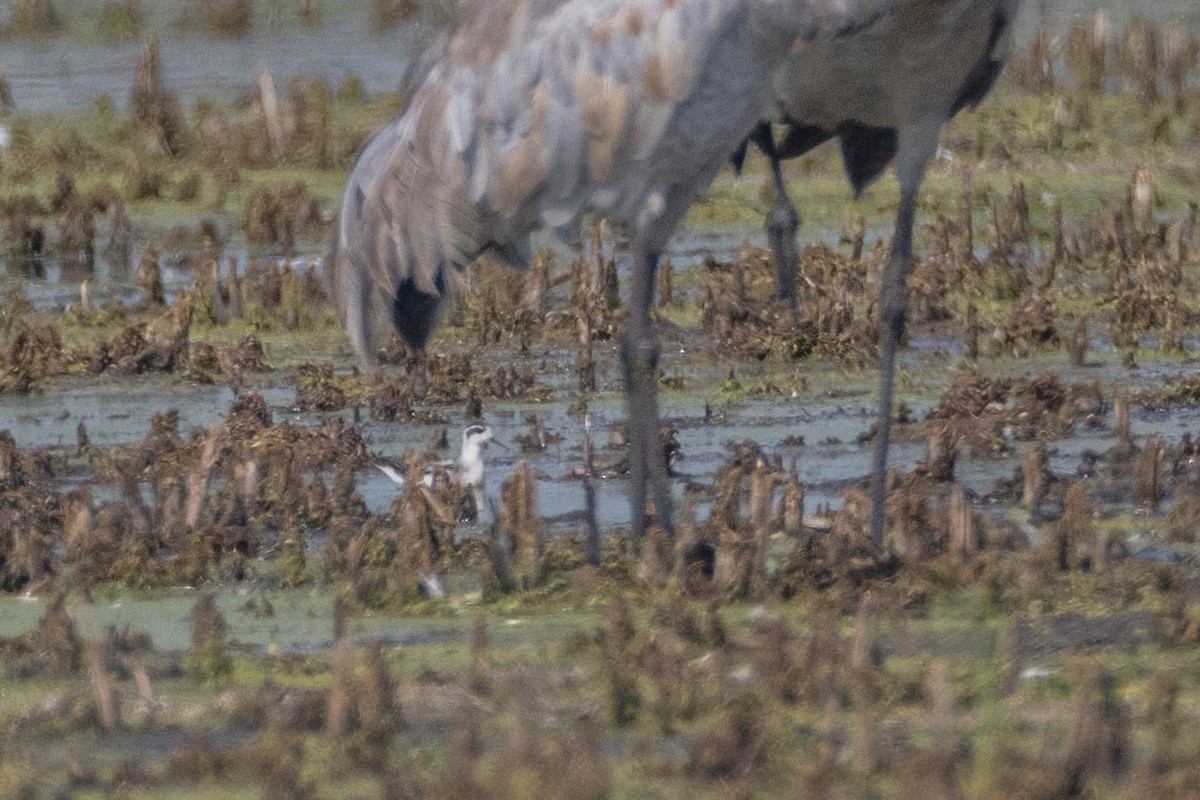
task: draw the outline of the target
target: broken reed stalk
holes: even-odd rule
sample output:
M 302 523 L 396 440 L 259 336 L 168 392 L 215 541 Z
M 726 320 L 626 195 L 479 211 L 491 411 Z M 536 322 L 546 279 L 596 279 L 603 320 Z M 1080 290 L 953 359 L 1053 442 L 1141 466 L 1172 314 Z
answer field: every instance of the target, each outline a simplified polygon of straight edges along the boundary
M 932 480 L 944 483 L 953 481 L 957 456 L 958 434 L 948 425 L 938 425 L 931 430 L 927 444 L 926 470 Z
M 377 639 L 371 641 L 366 648 L 363 676 L 356 693 L 356 703 L 361 729 L 372 738 L 386 740 L 395 732 L 405 726 L 403 716 L 394 696 L 394 683 L 384 655 L 382 643 Z
M 1129 712 L 1119 695 L 1116 678 L 1102 666 L 1091 665 L 1078 695 L 1065 757 L 1055 777 L 1060 792 L 1054 796 L 1081 796 L 1092 781 L 1101 781 L 1112 785 L 1128 770 L 1133 754 L 1130 739 L 1130 725 Z
M 1114 436 L 1120 445 L 1132 447 L 1132 442 L 1129 407 L 1127 397 L 1123 391 L 1117 390 L 1113 396 L 1114 422 Z
M 799 536 L 802 531 L 805 494 L 803 485 L 800 481 L 796 467 L 793 465 L 784 484 L 780 515 L 784 534 L 791 537 Z
M 592 225 L 591 234 L 591 260 L 587 262 L 589 269 L 584 272 L 584 286 L 592 293 L 599 294 L 603 283 L 604 260 L 603 251 L 603 222 L 598 222 Z
M 959 240 L 957 252 L 961 268 L 975 263 L 974 250 L 972 178 L 970 170 L 965 168 L 962 173 L 961 186 L 958 202 L 958 220 Z
M 473 623 L 471 643 L 471 665 L 468 678 L 468 686 L 473 693 L 479 696 L 488 696 L 491 691 L 491 667 L 490 650 L 486 624 L 484 616 L 477 616 Z
M 259 67 L 258 78 L 258 84 L 264 119 L 272 147 L 273 156 L 277 159 L 282 157 L 284 146 L 284 134 L 274 78 L 268 66 L 264 65 Z
M 1086 318 L 1081 317 L 1067 343 L 1071 367 L 1085 367 L 1089 339 Z
M 544 546 L 544 526 L 542 518 L 537 509 L 537 495 L 536 484 L 529 463 L 521 459 L 503 485 L 501 491 L 500 529 L 503 540 L 508 543 L 509 552 L 514 556 L 516 576 L 523 588 L 530 588 L 536 583 Z
M 116 730 L 120 723 L 116 694 L 106 667 L 102 641 L 96 636 L 94 620 L 89 607 L 85 605 L 78 605 L 74 612 L 83 622 L 84 634 L 82 638 L 82 654 L 93 699 L 96 705 L 97 721 L 103 734 Z
M 354 670 L 353 650 L 350 638 L 343 633 L 335 642 L 331 671 L 331 683 L 327 700 L 325 720 L 325 733 L 327 738 L 336 740 L 345 737 L 350 730 L 355 691 L 353 674 Z
M 1000 671 L 1000 680 L 999 685 L 1001 696 L 1006 697 L 1010 696 L 1016 691 L 1020 674 L 1020 653 L 1019 630 L 1016 621 L 1010 619 L 998 630 L 995 646 L 994 660 Z
M 950 548 L 953 556 L 962 563 L 969 561 L 975 549 L 975 536 L 973 515 L 964 488 L 956 482 L 951 490 L 949 509 Z
M 990 209 L 989 236 L 990 234 L 988 261 L 1007 264 L 1012 256 L 1012 245 L 1004 221 L 1004 216 L 1000 199 L 995 195 L 991 195 L 989 203 Z
M 207 499 L 213 469 L 219 457 L 218 441 L 216 436 L 210 435 L 206 437 L 200 460 L 188 479 L 188 496 L 185 517 L 185 523 L 188 529 L 195 529 L 200 523 Z
M 1153 513 L 1157 512 L 1165 494 L 1163 483 L 1163 473 L 1166 450 L 1165 444 L 1159 434 L 1155 433 L 1148 436 L 1136 460 L 1133 479 L 1133 494 L 1135 502 L 1141 507 Z
M 594 393 L 597 387 L 596 378 L 596 365 L 593 346 L 595 317 L 594 312 L 598 305 L 596 293 L 588 277 L 589 271 L 585 262 L 579 261 L 576 267 L 576 275 L 581 278 L 576 281 L 577 290 L 572 302 L 576 317 L 578 340 L 578 347 L 576 361 L 576 369 L 579 381 L 579 390 L 584 393 Z
M 1096 566 L 1094 556 L 1097 549 L 1097 537 L 1093 519 L 1094 511 L 1087 499 L 1086 488 L 1082 482 L 1076 482 L 1069 487 L 1064 497 L 1062 515 L 1054 525 L 1046 544 L 1051 551 L 1049 555 L 1059 571 L 1068 571 L 1080 567 L 1080 550 L 1084 551 L 1093 558 L 1093 570 Z
M 967 360 L 974 362 L 979 361 L 979 340 L 981 329 L 978 320 L 978 309 L 974 303 L 968 303 L 965 326 L 965 356 Z
M 669 306 L 674 302 L 672 281 L 673 271 L 671 260 L 667 255 L 662 261 L 659 267 L 657 279 L 657 285 L 658 307 L 663 308 Z
M 944 746 L 948 745 L 953 731 L 954 694 L 951 684 L 949 665 L 945 658 L 935 658 L 929 665 L 925 676 L 924 687 L 931 725 L 940 744 Z
M 595 566 L 600 565 L 600 533 L 598 521 L 596 496 L 593 478 L 595 472 L 593 446 L 590 434 L 590 425 L 585 422 L 583 437 L 583 473 L 581 478 L 583 486 L 586 518 L 585 558 L 588 564 Z
M 870 616 L 874 605 L 869 592 L 861 599 L 854 621 L 854 629 L 850 657 L 850 693 L 854 711 L 854 733 L 851 766 L 854 771 L 864 774 L 873 773 L 879 764 L 878 717 L 875 706 L 877 691 L 875 677 L 875 646 L 870 629 Z
M 1005 212 L 1006 237 L 1010 242 L 1015 241 L 1025 245 L 1029 244 L 1031 233 L 1027 195 L 1023 181 L 1018 180 L 1012 185 L 1007 199 Z
M 80 314 L 85 318 L 91 315 L 92 311 L 92 284 L 90 279 L 84 279 L 80 284 Z
M 1040 442 L 1027 455 L 1023 463 L 1022 472 L 1023 484 L 1021 500 L 1021 507 L 1035 515 L 1045 495 L 1047 488 L 1047 468 L 1048 456 L 1045 442 Z
M 851 224 L 851 261 L 854 263 L 860 263 L 865 244 L 866 225 L 864 216 L 860 214 L 854 217 Z

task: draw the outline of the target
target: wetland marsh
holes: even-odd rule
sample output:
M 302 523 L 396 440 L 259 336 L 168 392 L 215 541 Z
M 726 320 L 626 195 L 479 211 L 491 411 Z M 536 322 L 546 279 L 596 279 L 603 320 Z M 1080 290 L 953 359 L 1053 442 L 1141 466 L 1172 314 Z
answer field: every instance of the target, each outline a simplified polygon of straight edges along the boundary
M 784 165 L 801 217 L 801 325 L 773 304 L 762 220 L 772 201 L 765 163 L 752 157 L 741 179 L 725 173 L 689 214 L 668 253 L 675 269 L 659 288 L 664 445 L 683 519 L 677 541 L 629 542 L 617 342 L 627 253 L 621 233 L 597 222 L 572 244 L 539 239 L 538 268 L 525 276 L 481 263 L 433 342 L 428 394 L 414 397 L 397 346 L 380 382 L 362 377 L 322 287 L 321 267 L 342 182 L 362 141 L 401 109 L 404 65 L 446 18 L 440 4 L 216 1 L 190 4 L 24 0 L 0 10 L 0 69 L 13 100 L 0 109 L 11 143 L 0 152 L 0 669 L 0 797 L 437 797 L 1192 798 L 1200 781 L 1200 325 L 1200 70 L 1200 21 L 1190 3 L 1156 4 L 1162 27 L 1115 3 L 1105 29 L 1090 2 L 1025 3 L 1016 57 L 992 97 L 950 123 L 922 194 L 908 342 L 901 356 L 887 547 L 874 550 L 865 531 L 877 357 L 873 300 L 897 188 L 890 174 L 853 201 L 832 148 Z M 426 463 L 455 456 L 463 427 L 481 420 L 495 431 L 482 498 L 444 481 L 398 489 L 374 464 L 385 458 L 415 477 Z

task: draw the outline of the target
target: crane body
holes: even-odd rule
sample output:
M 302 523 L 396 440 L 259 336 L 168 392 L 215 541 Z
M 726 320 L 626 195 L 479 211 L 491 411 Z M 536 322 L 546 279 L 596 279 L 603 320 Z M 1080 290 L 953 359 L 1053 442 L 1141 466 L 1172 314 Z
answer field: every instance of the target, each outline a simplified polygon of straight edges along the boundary
M 330 276 L 339 311 L 361 362 L 371 365 L 382 335 L 393 326 L 412 350 L 422 351 L 445 303 L 468 264 L 481 255 L 518 269 L 530 262 L 529 234 L 536 228 L 574 226 L 584 212 L 596 212 L 627 224 L 634 266 L 621 355 L 628 398 L 633 529 L 638 536 L 647 528 L 646 501 L 651 492 L 659 520 L 670 530 L 671 501 L 665 466 L 658 454 L 657 341 L 649 312 L 659 256 L 681 217 L 768 108 L 775 74 L 798 42 L 834 41 L 879 25 L 904 0 L 495 0 L 470 4 L 455 29 L 425 58 L 409 108 L 367 143 L 348 179 L 336 229 Z
M 799 156 L 831 138 L 839 140 L 846 173 L 856 195 L 876 179 L 894 159 L 900 192 L 891 252 L 879 285 L 881 384 L 872 491 L 872 535 L 877 546 L 883 543 L 886 475 L 896 352 L 903 335 L 906 306 L 906 288 L 918 191 L 929 163 L 936 152 L 941 129 L 959 110 L 977 105 L 990 90 L 1012 50 L 1011 32 L 1021 0 L 906 0 L 877 24 L 834 41 L 799 42 L 775 76 L 773 91 L 774 117 L 784 124 L 783 136 L 776 142 L 767 123 L 759 125 L 750 137 L 770 159 L 777 194 L 765 224 L 777 269 L 777 292 L 782 299 L 797 302 L 795 233 L 799 221 L 784 184 L 779 161 Z

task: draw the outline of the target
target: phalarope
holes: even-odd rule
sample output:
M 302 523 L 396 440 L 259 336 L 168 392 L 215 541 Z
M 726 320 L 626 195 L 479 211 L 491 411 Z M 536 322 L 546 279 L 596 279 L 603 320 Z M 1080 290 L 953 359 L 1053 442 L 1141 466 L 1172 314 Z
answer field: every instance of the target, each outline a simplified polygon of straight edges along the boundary
M 475 424 L 467 427 L 463 433 L 461 453 L 457 459 L 437 462 L 428 466 L 424 472 L 423 481 L 428 487 L 433 485 L 435 470 L 445 470 L 453 481 L 459 485 L 475 488 L 482 485 L 484 474 L 483 451 L 493 439 L 493 434 L 489 426 Z M 396 467 L 389 463 L 380 462 L 375 465 L 396 484 L 402 487 L 406 482 L 404 476 Z

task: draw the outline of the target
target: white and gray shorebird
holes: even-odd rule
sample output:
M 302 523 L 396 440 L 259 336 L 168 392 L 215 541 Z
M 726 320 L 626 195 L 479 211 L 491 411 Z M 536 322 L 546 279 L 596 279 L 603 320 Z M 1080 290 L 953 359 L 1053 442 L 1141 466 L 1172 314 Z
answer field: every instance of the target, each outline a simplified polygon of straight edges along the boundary
M 427 466 L 424 472 L 423 481 L 427 486 L 433 486 L 437 471 L 445 471 L 457 485 L 473 488 L 481 487 L 484 479 L 483 452 L 493 440 L 493 433 L 489 426 L 476 424 L 467 427 L 463 432 L 461 452 L 457 459 L 436 462 Z M 399 486 L 405 485 L 406 480 L 401 471 L 391 464 L 379 461 L 375 466 Z
M 794 48 L 818 41 L 835 42 L 876 25 L 911 0 L 490 0 L 461 4 L 458 24 L 420 61 L 408 110 L 377 133 L 360 154 L 344 190 L 329 272 L 338 310 L 360 360 L 370 368 L 385 333 L 394 328 L 413 352 L 422 352 L 450 294 L 471 262 L 483 255 L 510 267 L 528 268 L 531 258 L 529 234 L 541 227 L 577 232 L 581 216 L 589 211 L 626 224 L 632 244 L 632 274 L 621 356 L 628 404 L 632 525 L 635 537 L 647 531 L 647 498 L 654 500 L 657 521 L 671 531 L 671 491 L 659 441 L 657 383 L 659 346 L 650 311 L 659 257 L 681 218 L 758 121 L 768 115 L 775 75 Z

